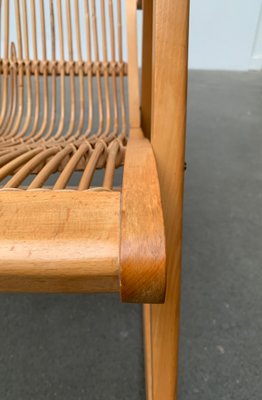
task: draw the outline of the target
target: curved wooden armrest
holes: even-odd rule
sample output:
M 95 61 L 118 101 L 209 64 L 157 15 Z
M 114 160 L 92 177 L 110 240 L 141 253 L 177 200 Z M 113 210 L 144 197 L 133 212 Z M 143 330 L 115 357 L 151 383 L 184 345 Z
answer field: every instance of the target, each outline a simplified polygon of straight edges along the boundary
M 141 129 L 131 130 L 130 138 L 127 147 L 124 170 L 121 213 L 120 256 L 120 288 L 122 301 L 126 302 L 149 303 L 160 303 L 164 302 L 166 281 L 166 259 L 164 226 L 159 185 L 156 164 L 152 148 L 150 143 L 143 135 Z

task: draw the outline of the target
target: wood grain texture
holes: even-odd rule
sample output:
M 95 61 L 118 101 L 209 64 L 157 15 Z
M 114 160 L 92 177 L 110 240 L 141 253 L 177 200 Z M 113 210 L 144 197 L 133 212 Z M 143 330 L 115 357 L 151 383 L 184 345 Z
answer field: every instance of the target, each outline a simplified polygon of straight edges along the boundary
M 153 350 L 152 346 L 152 342 L 151 319 L 151 308 L 148 304 L 143 306 L 143 322 L 144 344 L 144 362 L 145 366 L 146 388 L 146 396 L 147 400 L 153 400 L 153 383 L 152 362 L 153 362 L 152 357 L 153 356 L 152 351 Z
M 137 0 L 126 0 L 127 26 L 127 38 L 128 60 L 129 60 L 128 67 L 128 90 L 129 112 L 130 128 L 140 128 L 140 98 L 139 89 L 138 66 L 138 60 L 137 37 Z
M 143 36 L 142 59 L 142 74 L 141 107 L 141 126 L 144 134 L 149 140 L 151 136 L 151 120 L 152 98 L 152 46 L 153 24 L 153 4 L 152 0 L 143 0 Z
M 119 290 L 119 266 L 120 192 L 40 191 L 13 191 L 0 191 L 0 291 L 39 292 L 94 292 L 105 291 L 110 292 Z
M 123 184 L 121 214 L 121 234 L 120 257 L 120 280 L 122 301 L 126 302 L 153 303 L 164 302 L 166 277 L 165 260 L 165 240 L 163 218 L 158 179 L 155 161 L 151 145 L 149 141 L 143 137 L 142 131 L 140 129 L 131 131 L 130 138 L 127 148 L 124 171 Z
M 151 354 L 146 356 L 147 386 L 147 400 L 176 400 L 178 361 L 179 317 L 181 258 L 182 214 L 184 167 L 184 157 L 186 114 L 188 38 L 189 0 L 167 0 L 163 2 L 154 0 L 153 23 L 153 91 L 152 129 L 152 142 L 158 169 L 164 216 L 167 247 L 167 288 L 165 304 L 159 305 L 144 306 L 145 318 L 145 338 L 146 348 L 151 347 Z

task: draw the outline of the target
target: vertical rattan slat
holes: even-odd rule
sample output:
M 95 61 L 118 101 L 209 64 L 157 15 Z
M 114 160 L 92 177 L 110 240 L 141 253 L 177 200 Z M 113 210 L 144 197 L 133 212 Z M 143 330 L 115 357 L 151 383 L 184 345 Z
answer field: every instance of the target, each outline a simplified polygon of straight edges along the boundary
M 50 20 L 51 42 L 51 54 L 52 54 L 51 58 L 52 62 L 51 77 L 51 105 L 50 118 L 49 127 L 45 135 L 45 140 L 49 139 L 52 134 L 53 131 L 55 126 L 56 112 L 56 99 L 57 95 L 56 82 L 56 72 L 55 68 L 56 56 L 56 40 L 55 31 L 54 10 L 54 4 L 53 0 L 49 0 L 50 8 Z
M 0 125 L 2 125 L 4 121 L 6 113 L 7 107 L 7 102 L 8 96 L 7 98 L 8 88 L 8 73 L 7 62 L 9 54 L 9 9 L 7 0 L 5 0 L 4 5 L 4 49 L 3 70 L 3 81 L 2 96 L 1 101 L 2 99 L 0 118 Z
M 129 114 L 132 120 L 134 115 L 139 119 L 138 88 L 134 89 L 132 84 L 126 84 L 127 64 L 123 56 L 124 31 L 122 18 L 125 14 L 131 36 L 136 34 L 136 26 L 134 8 L 135 1 L 127 2 L 124 11 L 122 0 L 38 0 L 14 0 L 14 10 L 10 1 L 4 0 L 0 5 L 1 18 L 4 22 L 4 43 L 1 63 L 2 83 L 0 122 L 0 166 L 12 162 L 11 167 L 4 168 L 0 173 L 4 180 L 0 187 L 9 188 L 20 187 L 25 181 L 25 186 L 31 189 L 44 186 L 53 173 L 58 172 L 53 188 L 66 188 L 75 171 L 82 172 L 78 184 L 79 190 L 85 190 L 91 187 L 96 169 L 103 169 L 101 185 L 105 190 L 112 189 L 114 180 L 114 172 L 117 167 L 123 165 L 128 135 L 127 99 L 127 85 L 129 94 Z M 128 40 L 130 81 L 138 83 L 137 58 L 133 56 L 137 53 L 136 41 Z M 15 35 L 10 35 L 10 20 L 14 21 Z M 36 160 L 41 160 L 37 166 Z M 80 9 L 85 11 L 81 15 Z M 54 148 L 53 153 L 48 150 Z M 9 179 L 10 174 L 15 176 Z

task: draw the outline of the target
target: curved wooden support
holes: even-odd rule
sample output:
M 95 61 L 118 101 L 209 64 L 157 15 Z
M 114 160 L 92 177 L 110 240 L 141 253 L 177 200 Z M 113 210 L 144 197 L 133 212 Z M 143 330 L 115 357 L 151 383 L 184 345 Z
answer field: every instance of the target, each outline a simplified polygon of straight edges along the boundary
M 122 302 L 150 303 L 162 303 L 165 298 L 166 270 L 165 267 L 165 236 L 159 185 L 157 171 L 153 151 L 149 141 L 143 137 L 142 130 L 138 129 L 132 131 L 127 147 L 124 171 L 121 213 L 121 232 L 120 255 L 120 286 Z

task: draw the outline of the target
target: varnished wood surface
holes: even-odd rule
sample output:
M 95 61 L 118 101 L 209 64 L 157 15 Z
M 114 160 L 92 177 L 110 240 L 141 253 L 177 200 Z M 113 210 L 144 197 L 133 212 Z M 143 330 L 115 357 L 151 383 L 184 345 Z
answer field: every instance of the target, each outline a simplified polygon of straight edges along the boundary
M 127 20 L 127 37 L 128 59 L 131 60 L 128 67 L 128 74 L 129 78 L 128 82 L 129 102 L 129 110 L 130 128 L 140 128 L 140 97 L 139 90 L 138 67 L 138 60 L 137 37 L 137 0 L 126 0 Z
M 141 86 L 142 84 L 141 97 L 141 126 L 143 130 L 144 135 L 150 140 L 151 134 L 151 125 L 152 93 L 152 46 L 153 24 L 153 0 L 143 0 L 143 32 L 142 55 L 142 79 Z
M 159 176 L 164 216 L 167 247 L 167 288 L 165 304 L 161 305 L 144 306 L 145 318 L 146 367 L 147 377 L 147 400 L 175 400 L 177 383 L 180 293 L 182 218 L 183 185 L 184 175 L 184 157 L 186 114 L 187 73 L 188 33 L 189 7 L 189 0 L 167 0 L 163 2 L 154 0 L 153 23 L 153 91 L 152 129 L 152 144 L 156 158 Z
M 156 303 L 163 302 L 165 294 L 166 273 L 165 254 L 165 242 L 164 227 L 160 194 L 158 179 L 155 161 L 151 145 L 147 139 L 143 138 L 143 134 L 141 130 L 132 130 L 127 147 L 126 158 L 124 170 L 121 212 L 121 234 L 120 257 L 120 281 L 121 297 L 123 302 Z
M 13 191 L 0 191 L 0 291 L 36 292 L 79 292 L 118 291 L 119 287 L 118 271 L 119 267 L 119 244 L 120 192 L 40 191 Z
M 144 345 L 144 358 L 146 385 L 146 399 L 149 400 L 153 400 L 153 374 L 152 367 L 153 359 L 152 361 L 153 353 L 152 342 L 151 319 L 151 309 L 150 305 L 147 304 L 143 306 L 143 323 Z

